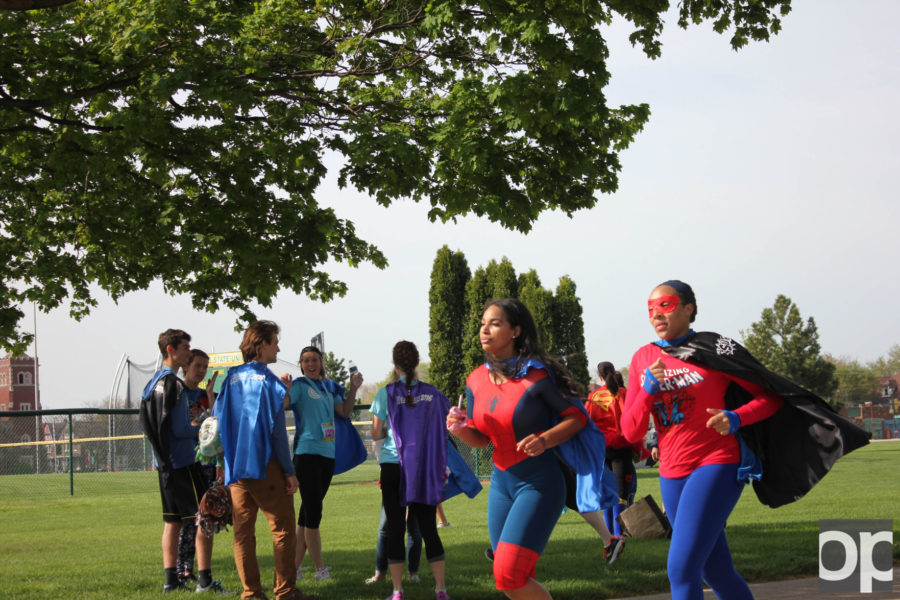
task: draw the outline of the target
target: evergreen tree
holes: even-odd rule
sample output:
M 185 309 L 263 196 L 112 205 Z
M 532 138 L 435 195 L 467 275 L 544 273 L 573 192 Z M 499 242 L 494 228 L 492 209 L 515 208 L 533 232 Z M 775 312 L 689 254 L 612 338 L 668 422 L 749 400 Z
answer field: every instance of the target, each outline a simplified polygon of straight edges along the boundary
M 574 379 L 583 385 L 586 391 L 590 383 L 585 346 L 583 318 L 583 309 L 576 294 L 576 284 L 568 275 L 562 276 L 556 290 L 553 315 L 554 329 L 553 337 L 554 345 L 548 350 L 563 360 Z
M 485 268 L 478 267 L 466 285 L 466 310 L 467 314 L 463 345 L 463 355 L 464 371 L 466 375 L 484 362 L 484 355 L 480 344 L 479 331 L 484 305 L 491 297 Z
M 334 353 L 329 351 L 323 354 L 323 366 L 325 370 L 326 377 L 345 387 L 349 387 L 349 373 L 345 365 L 345 359 L 336 357 Z
M 534 269 L 520 275 L 518 281 L 519 300 L 529 309 L 535 321 L 538 331 L 539 339 L 544 348 L 551 351 L 555 344 L 554 339 L 554 300 L 553 293 L 542 287 L 539 277 Z
M 433 265 L 429 295 L 430 310 L 429 325 L 429 356 L 431 360 L 431 383 L 441 390 L 453 401 L 464 389 L 464 384 L 467 373 L 464 369 L 463 355 L 464 335 L 467 315 L 465 297 L 466 285 L 470 278 L 470 271 L 463 252 L 452 252 L 447 245 L 438 250 Z
M 836 366 L 821 356 L 817 328 L 814 320 L 811 316 L 804 325 L 799 309 L 788 297 L 778 294 L 774 306 L 763 310 L 759 321 L 753 323 L 749 331 L 741 331 L 744 346 L 766 367 L 825 398 L 830 398 L 838 386 L 838 381 L 835 377 Z
M 515 270 L 508 258 L 503 257 L 499 263 L 493 259 L 489 264 L 486 269 L 489 297 L 484 301 L 508 297 L 518 297 L 518 283 Z

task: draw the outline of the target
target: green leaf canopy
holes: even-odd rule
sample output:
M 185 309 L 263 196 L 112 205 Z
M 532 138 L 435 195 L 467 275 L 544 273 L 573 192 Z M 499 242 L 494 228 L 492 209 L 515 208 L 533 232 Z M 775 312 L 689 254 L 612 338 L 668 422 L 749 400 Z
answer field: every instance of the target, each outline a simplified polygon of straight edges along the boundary
M 268 306 L 280 288 L 323 300 L 346 292 L 345 284 L 330 277 L 323 266 L 331 259 L 354 266 L 366 261 L 384 268 L 385 256 L 356 235 L 353 224 L 318 204 L 314 195 L 326 172 L 324 158 L 329 151 L 341 157 L 339 184 L 352 185 L 387 206 L 400 197 L 430 202 L 430 219 L 446 221 L 471 212 L 524 232 L 545 209 L 571 212 L 595 205 L 595 193 L 616 190 L 619 154 L 648 121 L 647 105 L 608 107 L 605 100 L 607 46 L 600 28 L 618 14 L 634 24 L 632 38 L 651 58 L 659 55 L 665 0 L 464 2 L 262 0 L 255 2 L 196 0 L 93 0 L 42 10 L 0 12 L 0 256 L 8 273 L 0 285 L 0 344 L 22 348 L 18 304 L 31 300 L 47 311 L 70 299 L 72 316 L 81 317 L 95 304 L 90 285 L 97 285 L 115 300 L 160 278 L 168 292 L 190 294 L 196 308 L 213 311 L 225 306 L 249 321 L 252 301 Z M 719 32 L 733 27 L 733 46 L 777 32 L 790 0 L 686 0 L 680 5 L 681 25 L 712 19 Z M 0 9 L 18 7 L 21 2 L 4 2 Z

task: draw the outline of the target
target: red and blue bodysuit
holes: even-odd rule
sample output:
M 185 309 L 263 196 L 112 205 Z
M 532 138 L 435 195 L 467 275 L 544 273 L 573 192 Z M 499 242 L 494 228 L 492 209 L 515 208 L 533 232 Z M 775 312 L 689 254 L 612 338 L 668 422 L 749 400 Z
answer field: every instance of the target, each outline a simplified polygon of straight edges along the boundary
M 466 382 L 467 412 L 467 425 L 490 439 L 494 446 L 493 459 L 494 467 L 489 495 L 488 522 L 494 556 L 493 569 L 497 588 L 503 590 L 519 589 L 535 576 L 537 560 L 545 547 L 564 505 L 566 492 L 564 477 L 555 452 L 545 452 L 533 458 L 516 449 L 518 441 L 531 434 L 538 434 L 551 428 L 562 418 L 573 414 L 584 424 L 588 422 L 585 412 L 560 394 L 553 380 L 545 368 L 531 368 L 517 374 L 516 378 L 497 384 L 492 381 L 487 367 L 483 365 L 469 374 Z
M 738 474 L 738 467 L 749 450 L 743 447 L 734 432 L 739 427 L 748 426 L 771 416 L 781 408 L 782 400 L 779 396 L 753 383 L 710 368 L 700 363 L 682 361 L 662 351 L 667 342 L 661 341 L 642 347 L 633 357 L 629 372 L 632 378 L 627 394 L 621 429 L 626 439 L 635 443 L 646 435 L 648 416 L 653 415 L 659 438 L 661 488 L 665 509 L 674 527 L 667 566 L 673 600 L 694 600 L 703 598 L 702 581 L 706 581 L 721 599 L 752 599 L 752 595 L 743 579 L 734 568 L 724 531 L 725 522 L 736 504 L 746 482 Z M 725 409 L 726 390 L 734 384 L 753 395 L 750 400 L 732 412 L 732 433 L 722 435 L 706 424 L 712 415 L 706 409 Z M 657 382 L 647 368 L 661 357 L 666 367 L 665 377 Z

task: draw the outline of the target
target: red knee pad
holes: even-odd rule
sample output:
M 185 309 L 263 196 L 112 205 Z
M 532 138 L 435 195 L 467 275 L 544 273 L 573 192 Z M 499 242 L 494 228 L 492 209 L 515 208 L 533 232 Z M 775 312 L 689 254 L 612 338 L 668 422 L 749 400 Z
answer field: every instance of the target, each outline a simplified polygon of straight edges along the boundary
M 527 584 L 529 579 L 536 577 L 536 563 L 540 555 L 533 550 L 520 546 L 503 542 L 499 542 L 494 554 L 493 569 L 497 590 L 516 590 Z

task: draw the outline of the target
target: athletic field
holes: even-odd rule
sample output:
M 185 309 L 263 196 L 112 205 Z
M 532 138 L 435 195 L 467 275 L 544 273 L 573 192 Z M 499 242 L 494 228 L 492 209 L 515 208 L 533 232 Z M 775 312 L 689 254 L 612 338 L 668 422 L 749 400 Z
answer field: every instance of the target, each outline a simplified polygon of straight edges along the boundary
M 67 475 L 17 475 L 0 477 L 0 599 L 82 600 L 160 597 L 163 579 L 159 541 L 162 529 L 156 475 L 150 472 L 80 474 L 98 479 L 91 493 L 70 497 L 34 492 L 42 486 L 68 486 Z M 775 510 L 762 506 L 748 487 L 728 524 L 727 531 L 738 570 L 751 582 L 818 575 L 818 519 L 894 519 L 894 560 L 900 559 L 900 442 L 876 442 L 841 459 L 832 472 L 803 500 Z M 665 569 L 668 540 L 630 540 L 621 559 L 611 567 L 603 563 L 601 540 L 576 513 L 563 514 L 538 566 L 538 578 L 558 600 L 611 598 L 668 591 Z M 331 582 L 300 581 L 300 588 L 325 600 L 380 599 L 390 594 L 389 583 L 367 586 L 362 581 L 374 572 L 374 549 L 380 502 L 376 464 L 369 462 L 336 479 L 326 499 L 322 533 L 326 563 L 333 569 Z M 499 599 L 503 596 L 494 589 L 490 566 L 483 554 L 487 545 L 487 488 L 474 500 L 457 496 L 444 505 L 452 527 L 439 529 L 446 551 L 448 592 L 457 600 Z M 227 589 L 238 591 L 241 585 L 232 560 L 231 531 L 216 535 L 212 573 Z M 264 518 L 258 520 L 258 542 L 263 581 L 272 580 L 271 538 Z M 422 583 L 404 585 L 409 599 L 433 599 L 432 584 L 423 555 Z M 659 501 L 658 473 L 654 468 L 639 470 L 638 497 L 650 493 Z

